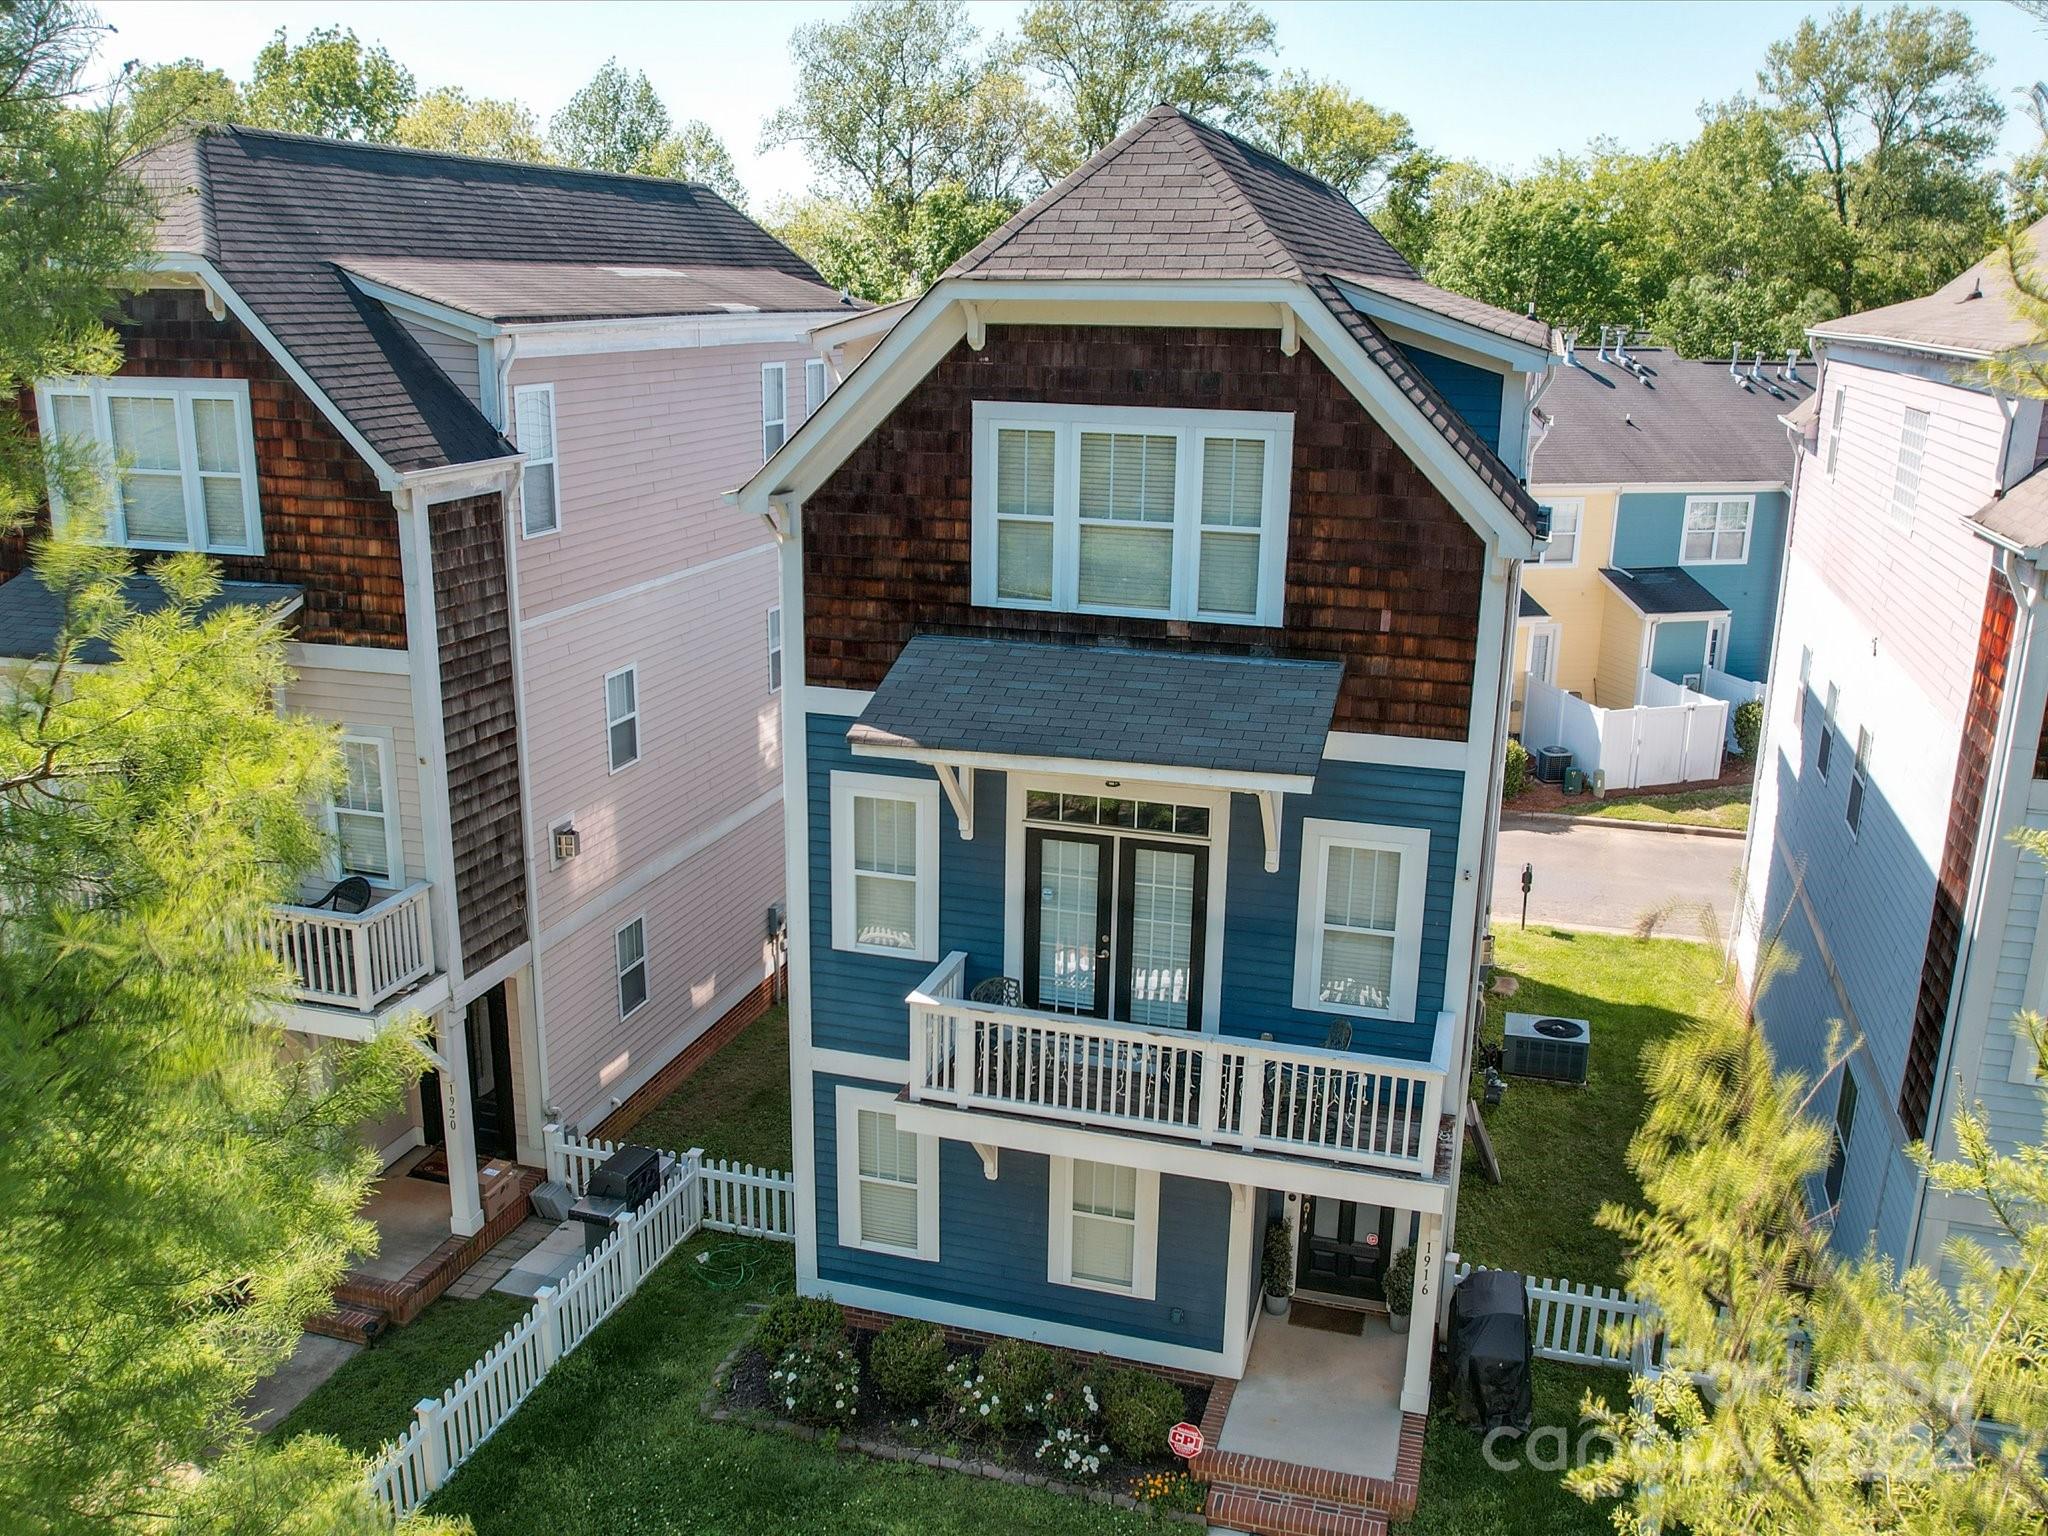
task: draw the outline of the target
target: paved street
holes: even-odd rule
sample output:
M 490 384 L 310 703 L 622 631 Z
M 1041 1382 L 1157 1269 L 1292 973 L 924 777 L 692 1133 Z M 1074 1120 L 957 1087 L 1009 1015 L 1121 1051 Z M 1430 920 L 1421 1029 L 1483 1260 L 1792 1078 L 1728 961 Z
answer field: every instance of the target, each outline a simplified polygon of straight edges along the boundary
M 1529 903 L 1530 922 L 1630 932 L 1644 915 L 1659 908 L 1674 909 L 1658 930 L 1691 938 L 1702 935 L 1701 909 L 1711 906 L 1725 935 L 1731 921 L 1735 881 L 1744 845 L 1739 839 L 1647 832 L 1581 818 L 1557 818 L 1503 816 L 1492 907 L 1497 927 L 1510 928 L 1520 920 L 1520 880 L 1524 863 L 1533 865 L 1534 880 Z

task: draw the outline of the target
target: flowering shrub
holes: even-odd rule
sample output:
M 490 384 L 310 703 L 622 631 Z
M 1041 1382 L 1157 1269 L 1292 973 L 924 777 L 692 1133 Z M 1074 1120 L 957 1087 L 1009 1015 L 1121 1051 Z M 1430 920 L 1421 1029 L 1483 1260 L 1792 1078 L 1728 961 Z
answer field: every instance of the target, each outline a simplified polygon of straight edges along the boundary
M 1070 1368 L 1061 1356 L 1046 1346 L 1028 1341 L 1007 1338 L 994 1341 L 982 1352 L 979 1370 L 1006 1401 L 1020 1406 L 1035 1405 L 1069 1373 Z
M 776 1406 L 799 1422 L 816 1425 L 842 1427 L 852 1424 L 857 1413 L 861 1366 L 850 1348 L 841 1343 L 794 1347 L 783 1354 L 768 1374 L 768 1388 Z
M 1208 1486 L 1183 1472 L 1151 1472 L 1140 1477 L 1132 1484 L 1131 1493 L 1141 1503 L 1184 1512 L 1201 1513 L 1206 1505 Z
M 1008 1426 L 1011 1414 L 995 1384 L 984 1375 L 978 1359 L 963 1356 L 949 1363 L 945 1371 L 945 1395 L 967 1435 L 998 1434 Z
M 1062 1427 L 1050 1431 L 1035 1453 L 1037 1461 L 1059 1476 L 1070 1481 L 1092 1481 L 1100 1477 L 1103 1465 L 1110 1452 L 1109 1444 L 1092 1438 L 1082 1430 Z
M 1102 1413 L 1101 1395 L 1091 1377 L 1078 1373 L 1069 1373 L 1029 1405 L 1029 1417 L 1049 1433 L 1063 1429 L 1072 1430 L 1090 1439 L 1100 1438 L 1097 1432 Z

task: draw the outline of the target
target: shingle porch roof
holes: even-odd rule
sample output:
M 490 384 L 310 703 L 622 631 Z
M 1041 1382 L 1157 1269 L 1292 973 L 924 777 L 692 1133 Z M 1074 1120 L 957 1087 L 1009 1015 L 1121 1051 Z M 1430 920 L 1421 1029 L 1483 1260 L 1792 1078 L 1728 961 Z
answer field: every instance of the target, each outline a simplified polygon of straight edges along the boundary
M 64 612 L 62 598 L 46 586 L 34 571 L 25 571 L 0 584 L 0 658 L 35 659 L 47 657 L 58 633 Z M 236 606 L 296 608 L 303 599 L 302 588 L 290 584 L 225 581 L 214 596 L 198 606 L 201 620 Z M 154 613 L 169 605 L 171 597 L 152 575 L 140 571 L 127 576 L 122 585 L 122 597 L 138 616 Z M 114 660 L 112 646 L 96 638 L 80 646 L 77 659 L 90 665 L 102 665 Z
M 1649 618 L 1722 615 L 1729 612 L 1728 606 L 1689 573 L 1678 567 L 1657 567 L 1626 569 L 1606 567 L 1600 570 L 1601 576 L 1642 615 Z
M 1313 777 L 1322 758 L 1344 669 L 1340 663 L 1197 655 L 1116 647 L 922 635 L 908 642 L 846 738 L 853 747 L 939 757 L 964 754 L 1148 765 L 1230 774 Z

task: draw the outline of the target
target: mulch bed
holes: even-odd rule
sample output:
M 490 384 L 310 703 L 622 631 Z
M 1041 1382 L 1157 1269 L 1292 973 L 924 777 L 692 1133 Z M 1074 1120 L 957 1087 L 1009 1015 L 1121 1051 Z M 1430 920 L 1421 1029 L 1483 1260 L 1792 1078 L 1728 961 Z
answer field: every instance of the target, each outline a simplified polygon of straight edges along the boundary
M 1640 801 L 1654 803 L 1659 797 L 1693 793 L 1719 788 L 1746 787 L 1752 780 L 1753 765 L 1731 754 L 1724 761 L 1724 771 L 1718 779 L 1681 783 L 1644 790 L 1614 790 L 1608 798 L 1618 801 Z M 1504 802 L 1504 810 L 1511 814 L 1556 814 L 1571 805 L 1585 805 L 1593 801 L 1589 791 L 1574 798 L 1565 794 L 1561 785 L 1537 780 L 1532 765 L 1530 777 L 1523 794 Z
M 1100 1479 L 1083 1485 L 1056 1478 L 1035 1459 L 1044 1437 L 1037 1426 L 1006 1434 L 970 1437 L 944 1401 L 922 1414 L 899 1414 L 883 1404 L 868 1362 L 874 1332 L 852 1328 L 848 1336 L 861 1367 L 858 1410 L 851 1426 L 826 1430 L 785 1419 L 766 1379 L 772 1364 L 748 1342 L 741 1343 L 721 1364 L 703 1408 L 709 1417 L 768 1428 L 800 1438 L 833 1441 L 840 1447 L 888 1460 L 910 1461 L 1134 1509 L 1144 1508 L 1202 1525 L 1202 1516 L 1145 1503 L 1132 1496 L 1132 1487 L 1148 1474 L 1183 1472 L 1186 1465 L 1162 1448 L 1158 1459 L 1133 1462 L 1112 1452 L 1104 1457 Z M 1172 1382 L 1183 1395 L 1185 1422 L 1200 1423 L 1210 1395 L 1208 1387 Z M 952 1357 L 979 1354 L 976 1348 L 954 1343 L 948 1350 Z

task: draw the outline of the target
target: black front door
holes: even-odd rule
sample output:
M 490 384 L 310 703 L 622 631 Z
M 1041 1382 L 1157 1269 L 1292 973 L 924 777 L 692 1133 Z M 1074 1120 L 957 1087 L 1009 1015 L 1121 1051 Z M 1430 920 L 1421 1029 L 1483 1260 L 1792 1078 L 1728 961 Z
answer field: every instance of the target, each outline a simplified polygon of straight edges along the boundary
M 465 1019 L 477 1153 L 480 1158 L 517 1156 L 509 1044 L 509 1020 L 505 983 L 470 1001 Z
M 1394 1208 L 1303 1196 L 1302 1233 L 1298 1256 L 1297 1288 L 1316 1292 L 1372 1300 L 1384 1300 L 1382 1279 L 1392 1245 Z
M 1099 1018 L 1114 1016 L 1126 1022 L 1173 1028 L 1199 1028 L 1209 850 L 1197 844 L 1035 829 L 1027 830 L 1024 910 L 1025 1002 L 1028 1007 Z

